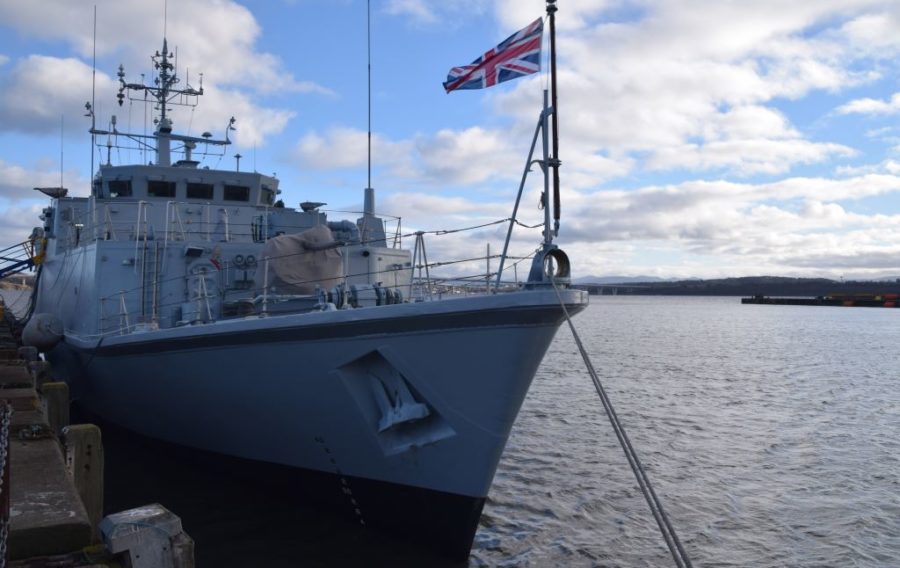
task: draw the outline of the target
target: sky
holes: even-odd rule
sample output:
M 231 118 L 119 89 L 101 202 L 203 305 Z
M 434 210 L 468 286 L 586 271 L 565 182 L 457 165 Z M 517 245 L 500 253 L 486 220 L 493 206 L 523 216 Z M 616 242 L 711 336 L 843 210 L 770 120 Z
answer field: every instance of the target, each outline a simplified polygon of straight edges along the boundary
M 764 275 L 867 279 L 900 277 L 900 7 L 898 0 L 703 0 L 558 0 L 557 41 L 562 208 L 558 244 L 570 255 L 574 277 L 613 275 L 694 278 Z M 175 109 L 175 132 L 222 137 L 231 115 L 237 127 L 223 156 L 206 156 L 202 165 L 231 169 L 239 152 L 243 169 L 278 175 L 286 204 L 325 201 L 329 210 L 360 211 L 367 181 L 366 150 L 367 106 L 366 3 L 362 0 L 178 0 L 97 0 L 96 46 L 93 40 L 93 3 L 71 0 L 0 0 L 0 245 L 24 241 L 48 201 L 31 188 L 64 184 L 72 195 L 88 195 L 92 152 L 84 103 L 92 99 L 92 61 L 96 47 L 95 113 L 100 129 L 116 114 L 118 129 L 142 132 L 154 125 L 140 100 L 116 106 L 117 68 L 122 63 L 129 83 L 151 77 L 151 57 L 166 36 L 183 84 L 205 87 L 197 107 Z M 546 12 L 541 0 L 371 0 L 373 185 L 378 213 L 401 217 L 401 232 L 446 230 L 486 224 L 510 217 L 548 81 L 546 28 L 543 72 L 487 89 L 445 93 L 442 84 L 450 67 L 464 65 Z M 429 262 L 481 257 L 501 250 L 507 226 L 501 223 L 459 233 L 425 236 Z M 518 219 L 525 225 L 540 223 L 541 171 L 535 167 L 528 178 Z M 511 253 L 522 257 L 540 245 L 540 229 L 515 228 Z M 486 270 L 485 259 L 448 267 L 462 274 Z M 142 162 L 140 152 L 112 151 L 112 163 Z M 107 157 L 104 149 L 95 153 L 95 165 Z

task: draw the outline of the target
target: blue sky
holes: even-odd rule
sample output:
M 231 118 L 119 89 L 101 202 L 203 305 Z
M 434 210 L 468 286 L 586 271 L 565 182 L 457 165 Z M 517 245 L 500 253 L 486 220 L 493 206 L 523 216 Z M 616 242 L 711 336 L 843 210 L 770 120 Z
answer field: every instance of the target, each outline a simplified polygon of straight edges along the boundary
M 862 278 L 900 277 L 900 75 L 900 3 L 884 0 L 848 0 L 721 2 L 691 0 L 558 0 L 563 218 L 559 242 L 573 259 L 575 275 L 647 275 L 665 277 L 715 277 L 765 274 Z M 206 93 L 195 111 L 175 112 L 175 130 L 222 135 L 229 116 L 237 117 L 236 142 L 221 159 L 207 159 L 204 165 L 234 168 L 234 153 L 243 154 L 242 168 L 278 174 L 287 204 L 323 200 L 333 209 L 359 210 L 366 181 L 365 152 L 366 106 L 365 2 L 360 0 L 187 0 L 169 3 L 166 34 L 171 48 L 177 48 L 179 72 L 195 86 L 202 71 Z M 451 229 L 508 217 L 547 79 L 543 73 L 481 91 L 444 93 L 441 84 L 449 67 L 465 64 L 544 12 L 539 0 L 372 0 L 374 185 L 379 211 L 402 217 L 404 230 Z M 30 187 L 59 184 L 61 120 L 64 184 L 75 194 L 86 195 L 90 176 L 90 143 L 83 106 L 91 97 L 92 4 L 72 0 L 0 1 L 0 236 L 7 244 L 27 236 L 45 202 Z M 129 82 L 149 72 L 149 55 L 162 46 L 164 1 L 97 0 L 97 112 L 100 126 L 115 112 L 119 128 L 144 129 L 144 110 L 137 104 L 115 108 L 115 70 L 123 62 Z M 473 257 L 501 247 L 505 231 L 496 227 L 428 240 L 429 260 Z M 540 179 L 534 175 L 526 190 L 522 220 L 537 223 Z M 538 231 L 516 231 L 513 253 L 526 254 L 541 240 Z M 137 160 L 139 156 L 122 152 L 113 161 Z M 478 262 L 455 269 L 480 271 Z

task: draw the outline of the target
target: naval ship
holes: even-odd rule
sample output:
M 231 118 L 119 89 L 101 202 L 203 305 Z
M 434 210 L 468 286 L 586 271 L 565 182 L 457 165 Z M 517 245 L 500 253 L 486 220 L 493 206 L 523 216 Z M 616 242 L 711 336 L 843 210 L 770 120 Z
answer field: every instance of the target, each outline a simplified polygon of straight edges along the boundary
M 177 134 L 168 108 L 176 104 L 196 105 L 204 87 L 181 86 L 166 39 L 153 59 L 157 76 L 152 84 L 128 82 L 120 65 L 118 100 L 152 101 L 156 109 L 155 131 L 147 134 L 119 131 L 113 116 L 109 127 L 90 131 L 97 145 L 106 148 L 106 160 L 93 174 L 89 197 L 69 196 L 63 188 L 42 188 L 51 197 L 31 238 L 38 270 L 33 311 L 23 336 L 41 349 L 70 385 L 73 398 L 90 413 L 144 436 L 258 466 L 262 484 L 272 472 L 295 481 L 292 487 L 332 499 L 365 525 L 384 528 L 452 558 L 466 558 L 506 440 L 541 360 L 564 318 L 587 307 L 587 292 L 570 288 L 569 260 L 553 241 L 549 180 L 559 162 L 548 154 L 548 124 L 553 113 L 546 100 L 534 135 L 543 132 L 544 158 L 536 160 L 544 175 L 545 226 L 526 283 L 504 286 L 499 276 L 479 294 L 438 294 L 423 271 L 422 255 L 401 246 L 400 235 L 376 212 L 374 190 L 364 189 L 364 211 L 355 219 L 329 220 L 321 202 L 305 202 L 295 209 L 280 202 L 279 179 L 255 172 L 209 168 L 201 161 L 231 143 L 232 118 L 223 138 Z M 125 140 L 151 149 L 150 161 L 113 165 L 110 149 Z M 421 233 L 415 243 L 424 249 Z

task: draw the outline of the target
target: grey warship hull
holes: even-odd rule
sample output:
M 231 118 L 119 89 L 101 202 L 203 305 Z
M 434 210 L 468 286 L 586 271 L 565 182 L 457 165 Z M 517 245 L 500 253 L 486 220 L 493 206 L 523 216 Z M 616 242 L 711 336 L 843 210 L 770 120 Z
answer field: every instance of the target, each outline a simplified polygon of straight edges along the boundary
M 280 478 L 294 476 L 337 496 L 339 503 L 365 523 L 396 528 L 448 556 L 464 559 L 472 542 L 480 512 L 512 425 L 540 362 L 564 316 L 554 290 L 542 290 L 361 309 L 242 319 L 95 339 L 69 335 L 50 355 L 68 371 L 74 395 L 90 412 L 140 434 L 163 441 L 262 464 L 279 471 Z M 577 312 L 587 304 L 584 291 L 562 290 L 569 311 Z

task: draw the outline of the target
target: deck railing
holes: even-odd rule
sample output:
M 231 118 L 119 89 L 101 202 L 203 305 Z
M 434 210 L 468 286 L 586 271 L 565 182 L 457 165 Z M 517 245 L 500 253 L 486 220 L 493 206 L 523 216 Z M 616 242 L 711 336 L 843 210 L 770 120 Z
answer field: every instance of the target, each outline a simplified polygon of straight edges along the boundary
M 24 241 L 0 250 L 0 279 L 15 274 L 31 268 L 42 260 L 35 253 L 35 241 L 32 239 Z

